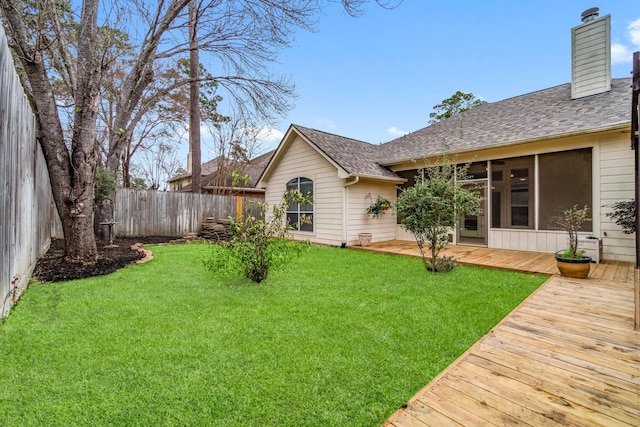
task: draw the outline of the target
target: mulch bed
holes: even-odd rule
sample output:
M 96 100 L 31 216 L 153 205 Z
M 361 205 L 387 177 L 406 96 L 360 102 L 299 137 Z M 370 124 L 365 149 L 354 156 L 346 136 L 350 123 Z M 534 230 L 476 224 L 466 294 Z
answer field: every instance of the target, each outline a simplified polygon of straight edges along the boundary
M 114 242 L 115 248 L 106 248 L 104 242 L 98 242 L 98 258 L 95 264 L 87 265 L 69 262 L 64 259 L 64 241 L 60 239 L 52 239 L 50 247 L 46 254 L 37 262 L 33 275 L 41 282 L 54 282 L 85 278 L 113 273 L 118 270 L 141 259 L 144 255 L 138 251 L 132 250 L 131 246 L 137 243 L 151 244 L 169 242 L 173 238 L 165 237 L 143 237 L 141 238 L 116 238 Z

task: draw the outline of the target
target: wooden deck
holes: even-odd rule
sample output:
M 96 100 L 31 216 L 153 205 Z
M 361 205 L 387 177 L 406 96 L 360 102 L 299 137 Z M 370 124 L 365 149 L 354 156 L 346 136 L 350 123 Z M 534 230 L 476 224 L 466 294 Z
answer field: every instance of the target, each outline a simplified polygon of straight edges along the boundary
M 480 246 L 449 245 L 442 251 L 440 255 L 453 256 L 460 265 L 473 265 L 522 272 L 553 275 L 559 273 L 554 255 L 545 253 L 510 250 L 492 249 Z M 606 260 L 598 264 L 591 263 L 590 278 L 624 282 L 634 285 L 634 266 L 628 262 Z M 373 251 L 394 253 L 412 256 L 421 256 L 416 242 L 396 241 L 376 243 L 364 249 Z M 360 248 L 358 245 L 352 248 Z
M 448 255 L 454 255 L 463 263 L 554 275 L 541 287 L 442 373 L 433 380 L 385 423 L 387 427 L 418 426 L 497 426 L 512 425 L 535 426 L 640 426 L 640 333 L 633 329 L 634 298 L 633 269 L 630 263 L 606 262 L 592 266 L 589 280 L 567 279 L 555 274 L 552 255 L 530 254 L 511 251 L 454 246 L 447 249 Z M 375 244 L 370 249 L 414 255 L 415 245 L 407 242 Z

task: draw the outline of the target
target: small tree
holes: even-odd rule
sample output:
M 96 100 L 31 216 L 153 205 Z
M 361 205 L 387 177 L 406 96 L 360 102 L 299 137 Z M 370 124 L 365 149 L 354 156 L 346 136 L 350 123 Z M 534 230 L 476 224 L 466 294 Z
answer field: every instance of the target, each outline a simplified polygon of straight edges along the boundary
M 270 270 L 284 266 L 305 247 L 300 244 L 286 239 L 287 233 L 292 227 L 284 220 L 288 206 L 292 203 L 311 204 L 311 200 L 297 190 L 285 192 L 281 203 L 272 209 L 272 215 L 268 218 L 264 218 L 268 210 L 268 203 L 257 203 L 261 216 L 257 217 L 250 214 L 247 208 L 244 216 L 237 220 L 231 220 L 231 229 L 233 236 L 229 242 L 214 245 L 210 256 L 205 259 L 205 267 L 212 272 L 228 275 L 242 272 L 246 278 L 258 283 L 266 279 Z
M 453 269 L 453 264 L 449 258 L 438 261 L 438 253 L 448 244 L 448 232 L 456 226 L 458 219 L 465 215 L 474 215 L 480 213 L 480 203 L 482 199 L 479 193 L 472 189 L 463 187 L 461 180 L 466 176 L 467 167 L 457 168 L 443 157 L 443 165 L 424 168 L 424 178 L 420 175 L 416 180 L 415 185 L 402 191 L 398 198 L 396 205 L 397 213 L 403 227 L 414 234 L 425 265 L 428 271 L 447 271 Z M 430 252 L 430 260 L 427 256 L 425 245 Z
M 582 258 L 584 251 L 578 249 L 578 232 L 582 227 L 585 222 L 592 221 L 588 216 L 588 206 L 586 205 L 579 209 L 577 204 L 572 207 L 564 211 L 559 215 L 552 218 L 552 221 L 561 229 L 568 233 L 569 241 L 569 247 L 562 252 L 562 258 Z

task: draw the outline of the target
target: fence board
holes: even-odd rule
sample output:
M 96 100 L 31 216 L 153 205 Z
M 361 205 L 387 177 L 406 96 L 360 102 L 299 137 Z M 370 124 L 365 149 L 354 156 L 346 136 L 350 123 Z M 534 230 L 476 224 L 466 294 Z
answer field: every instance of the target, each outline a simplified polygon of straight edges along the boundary
M 13 279 L 17 277 L 17 295 L 27 284 L 38 257 L 45 252 L 50 241 L 51 207 L 51 189 L 43 154 L 36 140 L 36 130 L 35 119 L 20 83 L 2 26 L 0 26 L 0 272 L 0 320 L 7 315 L 11 306 L 14 293 Z
M 117 189 L 116 196 L 114 220 L 119 223 L 114 227 L 116 235 L 127 237 L 162 236 L 181 237 L 187 234 L 200 231 L 201 222 L 210 217 L 219 218 L 236 217 L 236 196 L 186 193 L 180 192 L 164 192 L 149 190 Z M 258 215 L 253 202 L 264 200 L 259 198 L 243 197 L 243 203 L 247 206 L 251 206 L 252 214 Z

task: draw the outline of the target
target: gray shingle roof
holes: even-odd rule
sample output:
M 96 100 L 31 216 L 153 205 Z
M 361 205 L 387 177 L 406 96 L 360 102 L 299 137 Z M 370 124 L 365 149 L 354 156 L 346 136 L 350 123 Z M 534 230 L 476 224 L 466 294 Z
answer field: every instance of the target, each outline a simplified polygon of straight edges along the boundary
M 613 79 L 611 91 L 574 100 L 571 100 L 571 84 L 566 84 L 511 98 L 498 102 L 481 105 L 465 112 L 376 147 L 378 150 L 375 158 L 359 156 L 360 161 L 367 163 L 374 161 L 386 165 L 440 154 L 446 151 L 452 153 L 509 145 L 588 132 L 616 125 L 630 122 L 631 88 L 631 78 Z
M 377 164 L 375 160 L 377 156 L 379 147 L 365 142 L 356 140 L 293 124 L 291 126 L 312 143 L 322 152 L 352 176 L 357 176 L 377 178 L 399 180 L 400 178 L 394 173 L 388 169 Z
M 255 188 L 258 180 L 276 150 L 272 150 L 250 160 L 246 163 L 238 162 L 234 163 L 228 160 L 224 168 L 224 173 L 228 173 L 234 169 L 240 171 L 240 175 L 250 175 L 246 187 L 247 188 Z M 220 185 L 228 187 L 232 186 L 233 180 L 230 174 L 222 180 L 217 176 L 219 172 L 218 168 L 222 162 L 221 156 L 216 158 L 215 168 L 210 168 L 209 170 L 213 169 L 210 173 L 202 178 L 201 184 L 202 188 Z M 191 191 L 191 183 L 184 185 L 181 191 Z
M 219 156 L 206 162 L 201 164 L 201 176 L 205 176 L 213 172 L 218 169 L 218 164 L 220 161 L 221 156 Z M 190 177 L 193 175 L 190 173 L 186 173 L 171 178 L 167 182 L 171 183 L 171 182 L 180 180 L 184 178 Z
M 458 153 L 593 132 L 618 126 L 622 127 L 630 123 L 631 90 L 631 78 L 612 79 L 611 91 L 574 100 L 571 99 L 571 84 L 566 84 L 479 106 L 381 145 L 377 145 L 293 124 L 291 126 L 350 175 L 395 180 L 400 178 L 385 166 L 447 153 Z

